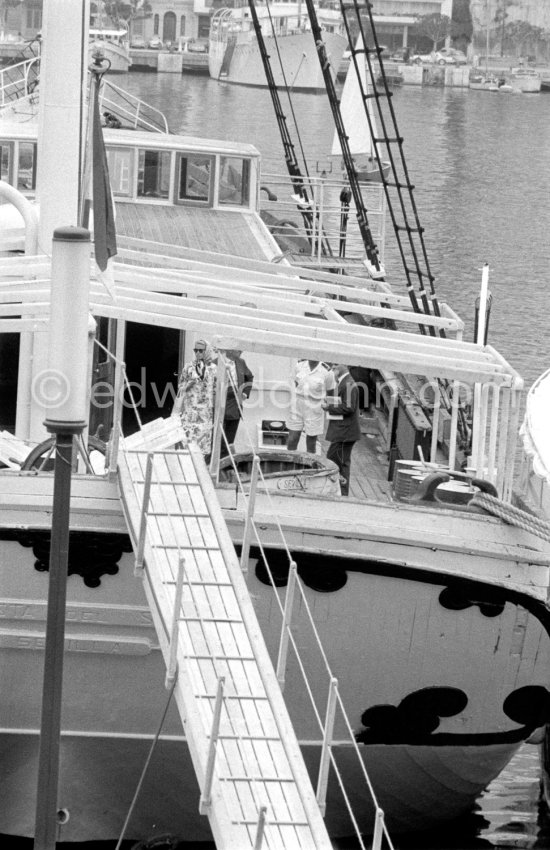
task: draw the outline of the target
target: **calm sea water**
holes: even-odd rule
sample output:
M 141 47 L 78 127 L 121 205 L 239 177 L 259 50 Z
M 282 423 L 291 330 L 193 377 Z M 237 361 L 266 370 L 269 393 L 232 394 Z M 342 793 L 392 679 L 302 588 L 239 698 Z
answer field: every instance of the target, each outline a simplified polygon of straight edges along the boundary
M 484 262 L 489 262 L 493 305 L 489 340 L 516 367 L 528 385 L 550 365 L 550 206 L 550 95 L 509 96 L 489 93 L 404 87 L 395 91 L 394 104 L 411 178 L 417 188 L 416 197 L 440 301 L 448 301 L 467 322 L 467 339 L 472 337 L 474 307 Z M 268 92 L 227 85 L 202 76 L 130 73 L 115 82 L 164 111 L 174 132 L 254 143 L 263 155 L 264 171 L 283 173 L 283 153 Z M 397 841 L 398 850 L 477 850 L 481 848 L 550 848 L 550 825 L 545 811 L 539 807 L 539 764 L 537 748 L 526 744 L 499 778 L 491 784 L 470 816 L 436 834 L 411 837 Z M 302 94 L 294 96 L 294 111 L 311 173 L 326 157 L 332 143 L 332 121 L 326 97 Z M 334 846 L 340 850 L 351 850 L 357 844 L 345 841 Z

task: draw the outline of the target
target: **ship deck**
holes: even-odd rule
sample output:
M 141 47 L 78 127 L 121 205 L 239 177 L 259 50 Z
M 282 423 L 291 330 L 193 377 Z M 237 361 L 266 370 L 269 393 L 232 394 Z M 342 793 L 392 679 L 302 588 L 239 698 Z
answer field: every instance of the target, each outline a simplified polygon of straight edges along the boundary
M 361 419 L 362 438 L 354 445 L 351 460 L 351 474 L 349 494 L 355 500 L 377 501 L 388 503 L 392 501 L 392 485 L 388 478 L 388 469 L 387 454 L 384 450 L 380 436 L 371 423 L 370 417 L 365 414 Z M 324 456 L 329 444 L 324 438 L 321 443 Z

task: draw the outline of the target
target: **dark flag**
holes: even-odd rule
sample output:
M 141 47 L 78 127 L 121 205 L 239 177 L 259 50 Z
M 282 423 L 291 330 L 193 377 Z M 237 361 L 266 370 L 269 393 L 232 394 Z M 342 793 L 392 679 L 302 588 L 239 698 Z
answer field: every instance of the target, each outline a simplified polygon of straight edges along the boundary
M 101 121 L 99 102 L 99 89 L 101 77 L 96 75 L 92 88 L 93 105 L 92 110 L 92 201 L 93 209 L 95 254 L 96 262 L 101 272 L 107 270 L 108 260 L 117 254 L 115 222 L 107 159 L 104 143 Z

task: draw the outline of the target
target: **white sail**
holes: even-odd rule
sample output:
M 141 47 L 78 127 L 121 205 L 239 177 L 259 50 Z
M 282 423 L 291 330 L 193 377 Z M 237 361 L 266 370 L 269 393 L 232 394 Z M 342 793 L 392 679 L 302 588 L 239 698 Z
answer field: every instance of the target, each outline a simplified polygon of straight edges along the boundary
M 374 156 L 374 147 L 367 117 L 362 101 L 362 91 L 367 92 L 365 61 L 363 54 L 359 53 L 357 62 L 359 77 L 356 70 L 355 63 L 351 60 L 345 81 L 340 102 L 340 111 L 345 131 L 348 136 L 348 144 L 352 155 L 359 155 Z M 342 151 L 337 131 L 334 132 L 331 156 L 342 157 Z M 376 128 L 374 116 L 370 100 L 366 101 L 374 133 L 376 134 Z M 356 44 L 356 51 L 362 47 L 360 35 Z

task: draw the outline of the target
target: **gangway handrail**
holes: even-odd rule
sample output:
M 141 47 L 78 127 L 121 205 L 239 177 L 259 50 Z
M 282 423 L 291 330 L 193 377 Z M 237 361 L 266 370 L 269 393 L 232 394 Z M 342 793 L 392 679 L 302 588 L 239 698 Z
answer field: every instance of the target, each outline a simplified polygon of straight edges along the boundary
M 40 64 L 40 56 L 33 56 L 14 65 L 9 65 L 4 68 L 0 69 L 0 107 L 4 106 L 16 100 L 27 97 L 32 93 L 30 87 L 32 83 L 35 83 L 38 77 L 38 68 Z M 30 81 L 31 71 L 34 65 L 37 65 L 36 73 Z M 14 72 L 20 75 L 15 79 L 13 78 Z
M 366 850 L 344 783 L 332 750 L 332 730 L 336 705 L 338 705 L 369 792 L 375 810 L 375 823 L 372 850 L 380 850 L 382 841 L 385 836 L 389 850 L 394 850 L 384 819 L 383 812 L 379 804 L 362 758 L 342 700 L 338 691 L 337 680 L 331 669 L 312 615 L 302 583 L 296 574 L 295 581 L 316 642 L 329 676 L 329 693 L 325 723 L 321 720 L 299 649 L 293 636 L 291 619 L 280 600 L 269 564 L 255 523 L 252 516 L 250 519 L 262 557 L 267 568 L 274 595 L 281 613 L 284 627 L 280 639 L 281 645 L 289 641 L 292 645 L 316 720 L 323 738 L 320 769 L 318 778 L 317 801 L 323 811 L 328 764 L 332 765 L 361 848 Z M 184 567 L 185 561 L 177 536 L 173 534 L 177 552 L 179 569 L 173 583 L 180 588 L 186 578 L 192 602 L 196 609 L 206 647 L 210 649 L 210 642 L 200 613 L 195 602 L 190 580 L 186 577 Z M 154 474 L 153 454 L 144 447 L 138 450 L 126 449 L 122 440 L 122 454 L 137 451 L 148 454 L 147 470 L 142 499 L 142 520 L 147 511 L 146 496 Z M 256 495 L 246 493 L 221 424 L 221 435 L 213 435 L 213 442 L 220 438 L 224 440 L 237 478 L 238 486 L 246 502 Z M 256 779 L 252 776 L 250 789 L 258 812 L 257 836 L 263 836 L 263 817 L 265 813 L 261 798 L 257 797 L 252 790 Z M 140 537 L 145 533 L 142 521 L 137 549 L 136 566 L 136 575 L 140 575 L 144 567 L 143 558 L 144 541 Z M 272 512 L 290 563 L 293 563 L 285 536 L 275 509 L 271 503 Z M 173 513 L 168 505 L 162 488 L 159 488 L 168 522 L 173 529 Z M 124 378 L 141 430 L 141 423 L 124 367 Z M 173 662 L 167 670 L 166 687 L 170 686 L 176 672 Z M 164 626 L 172 642 L 177 621 L 173 618 L 172 623 Z M 242 738 L 228 714 L 233 737 L 242 744 Z M 257 462 L 258 473 L 271 502 L 271 498 L 260 468 Z M 234 390 L 238 389 L 225 362 L 229 381 Z M 242 404 L 236 391 L 235 396 L 242 416 Z M 216 722 L 214 718 L 210 733 L 214 734 Z M 249 432 L 245 425 L 246 437 L 252 442 Z M 215 652 L 211 652 L 213 660 L 215 668 Z M 247 756 L 242 754 L 243 762 L 247 762 Z M 287 599 L 291 592 L 287 586 Z M 203 715 L 203 724 L 207 721 Z M 134 487 L 136 499 L 138 494 Z
M 106 107 L 125 122 L 125 125 L 129 125 L 135 129 L 140 128 L 154 132 L 170 134 L 169 126 L 166 118 L 162 111 L 152 106 L 145 101 L 118 86 L 109 80 L 104 80 L 100 95 L 100 108 Z
M 246 767 L 250 793 L 255 805 L 258 817 L 256 824 L 254 848 L 258 850 L 262 847 L 267 808 L 260 790 L 256 790 L 262 781 L 267 781 L 251 766 L 245 739 L 236 725 L 231 712 L 226 709 L 225 718 L 230 731 L 223 734 L 219 733 L 219 714 L 223 697 L 222 674 L 218 678 L 218 693 L 212 724 L 208 726 L 206 712 L 200 713 L 205 739 L 211 738 L 199 810 L 203 814 L 209 814 L 209 785 L 212 779 L 215 759 L 223 758 L 225 776 L 232 776 L 226 754 L 217 752 L 212 746 L 213 737 L 229 738 L 238 745 L 240 759 Z M 174 661 L 173 649 L 178 641 L 178 624 L 181 618 L 182 589 L 184 580 L 188 588 L 190 600 L 194 607 L 204 643 L 216 673 L 218 653 L 211 645 L 211 640 L 195 596 L 193 585 L 185 570 L 185 561 L 174 523 L 175 514 L 167 502 L 163 486 L 159 490 L 165 516 L 171 529 L 178 560 L 178 574 L 175 578 L 176 591 L 171 625 L 165 622 L 158 598 L 153 598 L 165 630 L 169 637 L 169 657 L 165 687 L 170 688 L 177 671 Z M 146 498 L 155 476 L 154 450 L 150 451 L 143 447 L 136 449 L 128 449 L 122 440 L 122 455 L 147 452 L 147 468 L 143 494 L 142 519 L 147 511 Z M 315 841 L 324 840 L 314 822 L 309 820 L 307 803 L 309 795 L 297 784 L 302 806 Z M 284 732 L 284 723 L 274 710 L 273 718 L 279 731 L 290 769 L 294 771 L 293 758 L 287 748 Z M 137 545 L 137 552 L 141 554 L 141 563 L 136 559 L 135 575 L 142 575 L 145 568 L 143 559 L 144 541 L 141 536 L 146 532 L 142 521 L 140 528 L 140 539 Z M 140 420 L 126 372 L 124 367 L 124 379 L 136 416 Z M 196 675 L 192 670 L 186 670 L 187 676 L 199 690 Z M 264 678 L 264 669 L 257 668 L 267 693 L 268 688 Z M 178 450 L 163 450 L 162 455 L 178 454 Z M 245 825 L 249 823 L 241 818 L 235 819 L 234 824 Z M 134 496 L 140 499 L 133 478 Z M 199 486 L 201 476 L 196 468 Z M 160 479 L 157 484 L 167 483 Z
M 288 640 L 292 645 L 295 655 L 313 711 L 323 737 L 323 743 L 318 788 L 318 794 L 322 793 L 323 778 L 321 774 L 323 763 L 329 758 L 334 770 L 361 848 L 365 850 L 359 827 L 352 811 L 351 804 L 331 748 L 332 741 L 327 735 L 327 727 L 334 722 L 334 703 L 337 702 L 375 809 L 375 825 L 373 841 L 371 850 L 379 850 L 384 835 L 390 850 L 394 849 L 384 821 L 384 816 L 359 750 L 347 713 L 337 686 L 337 680 L 330 666 L 305 593 L 303 584 L 299 577 L 273 501 L 257 458 L 252 438 L 244 421 L 242 426 L 250 446 L 254 453 L 254 461 L 258 470 L 258 480 L 263 483 L 263 491 L 267 496 L 270 507 L 270 514 L 274 519 L 284 548 L 289 561 L 289 575 L 294 572 L 293 581 L 288 583 L 285 603 L 292 602 L 295 586 L 299 590 L 302 604 L 329 677 L 329 691 L 326 721 L 324 725 L 319 714 L 299 649 L 291 630 L 290 604 L 282 604 L 261 538 L 253 518 L 250 519 L 263 562 L 267 569 L 275 600 L 281 614 L 283 626 L 280 639 L 279 660 L 284 653 L 282 644 Z M 246 494 L 241 477 L 234 461 L 231 450 L 222 427 L 221 435 L 213 434 L 213 445 L 221 437 L 225 442 L 236 478 L 238 487 L 245 502 L 255 499 L 256 493 L 251 490 Z M 235 381 L 226 364 L 229 381 L 232 387 L 242 420 L 243 408 Z M 279 663 L 277 673 L 280 684 L 284 687 L 284 678 Z M 319 805 L 324 806 L 324 800 L 318 796 Z M 218 403 L 223 407 L 224 399 L 219 399 Z

